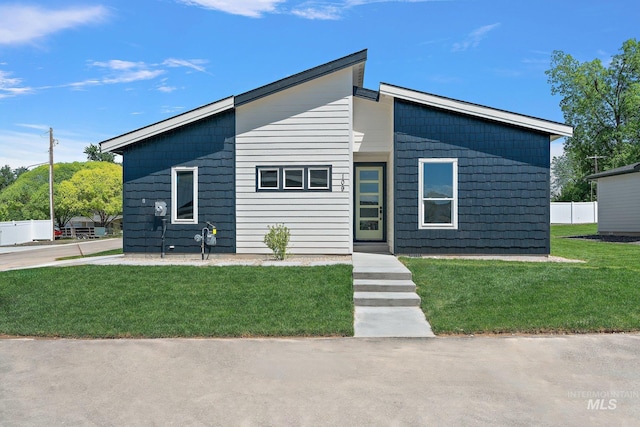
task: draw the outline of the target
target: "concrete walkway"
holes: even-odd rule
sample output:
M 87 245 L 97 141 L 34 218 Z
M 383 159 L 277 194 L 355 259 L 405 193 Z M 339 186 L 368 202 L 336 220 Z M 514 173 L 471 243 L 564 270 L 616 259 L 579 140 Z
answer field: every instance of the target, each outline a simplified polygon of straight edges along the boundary
M 435 337 L 420 307 L 420 298 L 415 292 L 415 285 L 411 280 L 413 274 L 393 255 L 363 253 L 354 253 L 352 258 L 353 262 L 354 292 L 354 337 Z

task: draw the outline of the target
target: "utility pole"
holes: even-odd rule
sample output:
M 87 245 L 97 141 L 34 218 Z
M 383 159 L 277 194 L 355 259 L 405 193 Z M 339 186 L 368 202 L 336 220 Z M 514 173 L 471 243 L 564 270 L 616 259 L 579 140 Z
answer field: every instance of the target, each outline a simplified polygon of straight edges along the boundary
M 54 204 L 54 194 L 53 190 L 54 180 L 54 168 L 53 149 L 54 145 L 53 130 L 51 127 L 49 130 L 49 194 L 50 216 L 52 223 L 52 230 L 51 241 L 55 241 L 55 227 Z
M 606 158 L 606 156 L 601 156 L 595 155 L 593 156 L 588 156 L 587 159 L 593 159 L 595 164 L 594 166 L 595 172 L 596 173 L 598 173 L 598 159 Z M 591 192 L 590 199 L 592 203 L 593 201 L 593 180 L 591 180 L 590 183 L 590 188 Z

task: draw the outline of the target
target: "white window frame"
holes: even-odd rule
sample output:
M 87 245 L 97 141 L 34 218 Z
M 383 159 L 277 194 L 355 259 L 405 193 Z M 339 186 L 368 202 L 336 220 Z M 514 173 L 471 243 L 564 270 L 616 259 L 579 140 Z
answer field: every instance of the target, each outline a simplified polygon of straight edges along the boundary
M 331 188 L 331 167 L 308 167 L 307 174 L 307 188 L 310 190 L 327 190 Z M 322 187 L 312 186 L 311 173 L 312 170 L 322 170 L 326 172 L 327 180 L 327 185 Z
M 420 158 L 418 162 L 419 172 L 418 213 L 418 229 L 458 229 L 458 158 Z M 429 163 L 445 163 L 452 164 L 452 174 L 453 184 L 452 198 L 425 198 L 423 193 L 424 173 L 424 165 Z M 451 223 L 424 223 L 424 200 L 451 200 L 452 204 Z
M 304 168 L 300 168 L 296 167 L 297 168 L 283 168 L 283 189 L 288 190 L 304 190 L 305 188 L 305 184 L 304 180 L 305 180 Z M 291 172 L 292 171 L 299 171 L 301 176 L 301 185 L 298 187 L 288 187 L 287 184 L 287 172 Z
M 280 189 L 280 168 L 276 167 L 258 167 L 257 181 L 257 186 L 258 190 L 267 190 L 276 191 Z M 261 171 L 276 171 L 276 187 L 266 187 L 262 186 Z
M 173 167 L 171 170 L 171 198 L 172 202 L 171 217 L 171 224 L 198 224 L 198 167 Z M 189 219 L 177 218 L 178 203 L 177 192 L 177 172 L 193 172 L 193 218 Z

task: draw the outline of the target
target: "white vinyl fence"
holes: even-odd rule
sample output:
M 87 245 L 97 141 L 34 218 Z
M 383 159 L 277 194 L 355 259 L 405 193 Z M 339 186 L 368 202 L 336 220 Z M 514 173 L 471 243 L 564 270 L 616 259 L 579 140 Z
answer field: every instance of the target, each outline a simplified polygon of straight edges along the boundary
M 50 220 L 30 220 L 26 221 L 20 221 L 0 222 L 0 246 L 20 244 L 37 240 L 51 240 L 53 232 L 52 221 Z
M 598 223 L 598 213 L 597 202 L 551 202 L 550 221 L 553 224 L 577 224 Z

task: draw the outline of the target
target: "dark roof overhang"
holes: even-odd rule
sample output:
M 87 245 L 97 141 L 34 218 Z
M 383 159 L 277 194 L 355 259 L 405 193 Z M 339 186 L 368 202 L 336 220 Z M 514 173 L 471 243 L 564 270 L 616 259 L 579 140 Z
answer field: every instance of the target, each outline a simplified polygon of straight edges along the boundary
M 354 70 L 354 85 L 363 85 L 364 65 L 367 58 L 367 49 L 363 50 L 293 75 L 263 86 L 235 96 L 235 106 L 237 107 L 295 86 L 342 69 L 357 66 Z
M 632 173 L 640 172 L 640 162 L 636 163 L 617 168 L 612 169 L 605 171 L 589 175 L 585 178 L 588 180 L 592 180 L 605 177 L 614 176 Z

